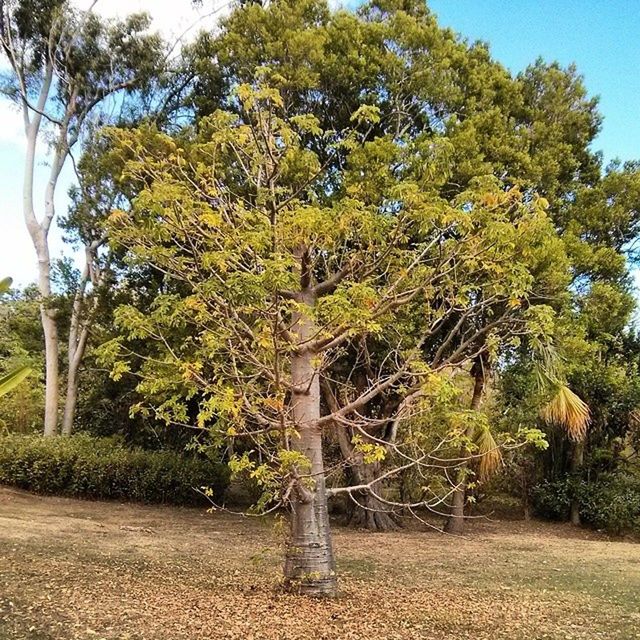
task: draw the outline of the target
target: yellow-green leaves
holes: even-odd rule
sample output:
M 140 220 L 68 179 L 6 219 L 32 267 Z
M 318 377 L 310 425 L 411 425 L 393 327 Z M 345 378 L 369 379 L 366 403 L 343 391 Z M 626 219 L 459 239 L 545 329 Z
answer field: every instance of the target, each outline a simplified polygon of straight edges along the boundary
M 351 116 L 351 121 L 360 124 L 374 124 L 380 122 L 380 108 L 374 105 L 362 104 Z
M 378 462 L 382 462 L 386 456 L 386 450 L 384 446 L 378 443 L 365 441 L 361 435 L 357 434 L 352 437 L 353 448 L 354 452 L 361 455 L 364 464 L 372 464 Z

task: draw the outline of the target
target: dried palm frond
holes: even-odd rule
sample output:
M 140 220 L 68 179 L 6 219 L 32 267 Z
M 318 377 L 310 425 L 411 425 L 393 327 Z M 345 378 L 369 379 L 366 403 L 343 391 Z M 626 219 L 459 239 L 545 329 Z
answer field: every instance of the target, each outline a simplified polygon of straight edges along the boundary
M 491 475 L 495 473 L 502 463 L 502 456 L 499 447 L 496 442 L 487 426 L 478 429 L 475 439 L 475 443 L 477 448 L 478 462 L 478 476 L 481 481 L 487 480 Z
M 577 441 L 583 440 L 586 436 L 587 428 L 591 418 L 589 407 L 585 402 L 565 385 L 560 385 L 557 392 L 554 396 L 541 410 L 540 415 L 547 423 L 559 425 L 565 428 L 570 439 Z

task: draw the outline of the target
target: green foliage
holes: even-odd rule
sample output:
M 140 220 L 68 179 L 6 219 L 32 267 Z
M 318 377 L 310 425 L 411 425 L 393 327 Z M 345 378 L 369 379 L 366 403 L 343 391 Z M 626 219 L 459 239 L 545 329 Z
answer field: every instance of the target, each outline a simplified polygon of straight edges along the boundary
M 626 532 L 640 533 L 640 475 L 632 470 L 621 470 L 614 472 L 601 474 L 591 482 L 570 476 L 550 481 L 544 481 L 533 488 L 532 493 L 534 507 L 537 514 L 543 517 L 556 520 L 565 520 L 568 516 L 571 503 L 574 498 L 578 501 L 581 521 L 591 526 L 619 535 Z
M 532 488 L 531 495 L 536 513 L 543 518 L 555 520 L 565 520 L 568 518 L 572 497 L 576 489 L 573 483 L 567 478 L 560 480 L 546 480 Z
M 0 376 L 0 396 L 5 395 L 23 381 L 26 377 L 30 375 L 32 371 L 29 367 L 24 366 L 12 370 Z
M 31 369 L 34 373 L 27 383 L 19 385 L 4 397 L 0 403 L 0 427 L 14 431 L 29 432 L 41 427 L 44 401 L 44 387 L 37 372 L 42 372 L 44 359 L 39 306 L 36 292 L 31 286 L 22 291 L 8 290 L 0 302 L 0 368 L 5 371 Z
M 66 0 L 49 0 L 35 3 L 31 0 L 8 0 L 1 5 L 0 22 L 4 52 L 13 72 L 4 76 L 2 91 L 20 104 L 22 92 L 36 104 L 41 87 L 47 84 L 47 78 L 55 78 L 50 98 L 46 104 L 48 115 L 69 133 L 72 144 L 81 137 L 86 118 L 106 97 L 119 92 L 133 93 L 142 89 L 145 93 L 161 71 L 164 44 L 157 33 L 149 33 L 150 17 L 145 14 L 132 14 L 121 20 L 105 20 L 95 12 L 79 10 Z
M 565 464 L 567 443 L 562 431 L 539 420 L 540 409 L 550 398 L 533 384 L 532 363 L 541 345 L 554 345 L 557 376 L 590 406 L 592 421 L 587 449 L 611 453 L 613 440 L 626 437 L 640 400 L 637 349 L 626 328 L 634 308 L 626 257 L 640 226 L 640 173 L 635 162 L 603 169 L 591 146 L 602 119 L 577 70 L 537 61 L 516 77 L 493 60 L 485 44 L 469 44 L 439 24 L 421 1 L 372 0 L 354 12 L 332 11 L 324 0 L 281 0 L 267 3 L 240 3 L 221 23 L 219 31 L 203 34 L 186 50 L 179 99 L 191 119 L 183 129 L 147 125 L 103 131 L 87 144 L 79 169 L 83 177 L 64 227 L 82 242 L 103 236 L 107 215 L 114 269 L 91 338 L 101 342 L 97 366 L 87 373 L 79 404 L 81 420 L 98 434 L 124 427 L 110 413 L 130 414 L 140 442 L 155 439 L 157 424 L 164 443 L 171 424 L 202 428 L 216 446 L 240 442 L 234 471 L 260 485 L 269 501 L 278 500 L 291 472 L 282 456 L 296 434 L 289 421 L 290 363 L 295 350 L 294 319 L 304 315 L 317 326 L 317 343 L 336 344 L 313 360 L 313 367 L 351 398 L 357 378 L 392 375 L 397 364 L 412 373 L 389 390 L 384 402 L 373 401 L 357 411 L 372 422 L 421 380 L 425 414 L 398 426 L 398 442 L 420 456 L 445 440 L 448 455 L 463 447 L 488 464 L 497 447 L 514 451 L 533 481 Z M 135 35 L 146 22 L 138 16 L 124 25 L 87 23 L 87 39 L 68 65 L 103 91 L 106 41 L 124 61 L 142 53 L 148 62 L 158 50 L 152 38 L 145 53 Z M 460 382 L 448 380 L 448 365 L 461 366 L 482 344 L 496 363 L 497 397 L 484 412 L 469 412 Z M 32 44 L 47 31 L 61 3 L 46 1 L 30 25 L 25 18 L 37 3 L 18 0 L 21 37 Z M 39 353 L 3 336 L 7 366 L 31 365 Z M 371 466 L 395 463 L 383 446 L 362 440 L 350 443 Z M 296 298 L 304 269 L 312 287 L 341 274 L 311 305 Z M 100 364 L 111 368 L 112 380 L 105 381 Z M 468 471 L 482 474 L 476 459 Z M 83 53 L 97 47 L 95 60 Z
M 618 535 L 628 531 L 632 531 L 640 534 L 640 474 L 631 472 L 627 470 L 620 470 L 614 473 L 602 474 L 596 482 L 582 484 L 579 494 L 581 520 L 599 529 L 604 529 Z
M 45 438 L 38 436 L 10 435 L 0 436 L 0 482 L 37 492 L 87 498 L 129 500 L 151 503 L 201 504 L 204 498 L 195 491 L 207 487 L 214 499 L 221 502 L 230 477 L 226 465 L 203 458 L 166 451 L 157 452 L 126 448 L 117 440 L 110 438 L 95 438 L 82 434 L 69 437 Z

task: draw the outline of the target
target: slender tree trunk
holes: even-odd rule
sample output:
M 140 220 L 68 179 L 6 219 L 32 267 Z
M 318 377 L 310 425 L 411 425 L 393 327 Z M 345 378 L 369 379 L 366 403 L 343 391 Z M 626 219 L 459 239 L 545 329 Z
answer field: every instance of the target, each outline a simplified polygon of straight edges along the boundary
M 67 378 L 67 386 L 62 427 L 62 435 L 67 436 L 71 435 L 73 428 L 78 391 L 78 385 L 77 370 L 72 370 L 70 366 Z
M 45 344 L 45 402 L 44 435 L 48 437 L 56 435 L 58 431 L 59 375 L 59 342 L 56 309 L 51 306 L 50 258 L 47 237 L 44 229 L 38 229 L 31 234 L 38 260 L 38 286 L 40 297 L 40 312 Z
M 67 359 L 68 361 L 67 386 L 62 427 L 62 434 L 67 436 L 72 434 L 78 391 L 78 374 L 86 347 L 89 323 L 94 312 L 95 306 L 87 313 L 89 317 L 85 318 L 85 324 L 81 323 L 81 318 L 84 308 L 86 289 L 92 273 L 91 264 L 95 257 L 95 252 L 103 240 L 99 240 L 85 248 L 85 264 L 74 300 L 72 310 L 69 334 Z
M 583 464 L 584 454 L 584 441 L 578 441 L 573 444 L 570 469 L 575 481 L 577 480 Z M 575 494 L 572 498 L 570 506 L 570 522 L 574 525 L 578 526 L 581 524 L 580 515 L 580 505 L 578 497 Z
M 316 358 L 317 354 L 302 348 L 292 357 L 291 376 L 295 390 L 291 402 L 292 414 L 299 437 L 292 439 L 292 446 L 310 461 L 310 477 L 301 477 L 291 492 L 291 529 L 286 551 L 284 574 L 287 587 L 293 591 L 312 596 L 332 596 L 336 594 L 337 585 L 328 514 L 322 450 L 322 433 L 318 423 L 320 416 L 320 389 Z M 310 318 L 301 311 L 294 325 L 294 329 L 302 345 L 316 334 L 316 330 Z M 305 296 L 301 299 L 304 304 L 313 304 L 314 301 Z
M 462 534 L 465 526 L 464 511 L 466 497 L 468 460 L 463 460 L 459 466 L 456 475 L 456 487 L 453 492 L 451 510 L 445 526 L 445 531 L 449 533 L 458 534 Z M 474 386 L 471 404 L 471 409 L 476 411 L 480 408 L 485 382 L 486 370 L 486 359 L 480 355 L 473 364 L 472 373 L 474 377 Z M 464 459 L 469 457 L 471 453 L 467 447 L 463 446 L 460 451 L 460 458 Z M 469 427 L 465 434 L 466 438 L 470 440 L 474 436 L 473 427 Z
M 45 401 L 44 435 L 48 437 L 55 436 L 58 432 L 58 408 L 59 392 L 58 369 L 58 356 L 59 348 L 58 333 L 55 314 L 53 310 L 46 308 L 46 302 L 41 303 L 41 319 L 44 332 L 45 346 L 46 375 L 45 380 L 46 384 Z

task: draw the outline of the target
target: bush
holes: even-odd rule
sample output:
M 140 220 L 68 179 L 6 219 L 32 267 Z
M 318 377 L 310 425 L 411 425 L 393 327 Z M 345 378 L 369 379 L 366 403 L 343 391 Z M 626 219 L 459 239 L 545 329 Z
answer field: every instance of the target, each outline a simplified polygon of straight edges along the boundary
M 536 486 L 532 492 L 534 507 L 537 515 L 548 519 L 559 520 L 567 520 L 572 498 L 576 496 L 579 504 L 580 516 L 583 523 L 618 535 L 626 531 L 640 533 L 640 476 L 636 473 L 619 471 L 614 473 L 602 474 L 594 481 L 589 482 L 568 476 L 562 479 L 544 482 Z
M 539 516 L 546 519 L 555 520 L 566 520 L 569 516 L 572 495 L 570 478 L 566 477 L 562 479 L 550 481 L 546 480 L 532 488 L 531 495 L 534 511 Z
M 583 521 L 599 529 L 605 529 L 611 533 L 620 534 L 626 531 L 640 532 L 640 476 L 618 472 L 599 476 L 598 482 L 585 485 L 580 496 L 580 513 Z
M 229 482 L 228 466 L 204 458 L 165 451 L 148 451 L 141 449 L 129 449 L 113 438 L 96 438 L 81 434 L 68 437 L 49 438 L 11 434 L 0 436 L 0 483 L 42 493 L 101 499 L 133 500 L 148 503 L 169 503 L 183 505 L 203 504 L 205 500 L 194 488 L 211 487 L 213 500 L 221 502 Z

